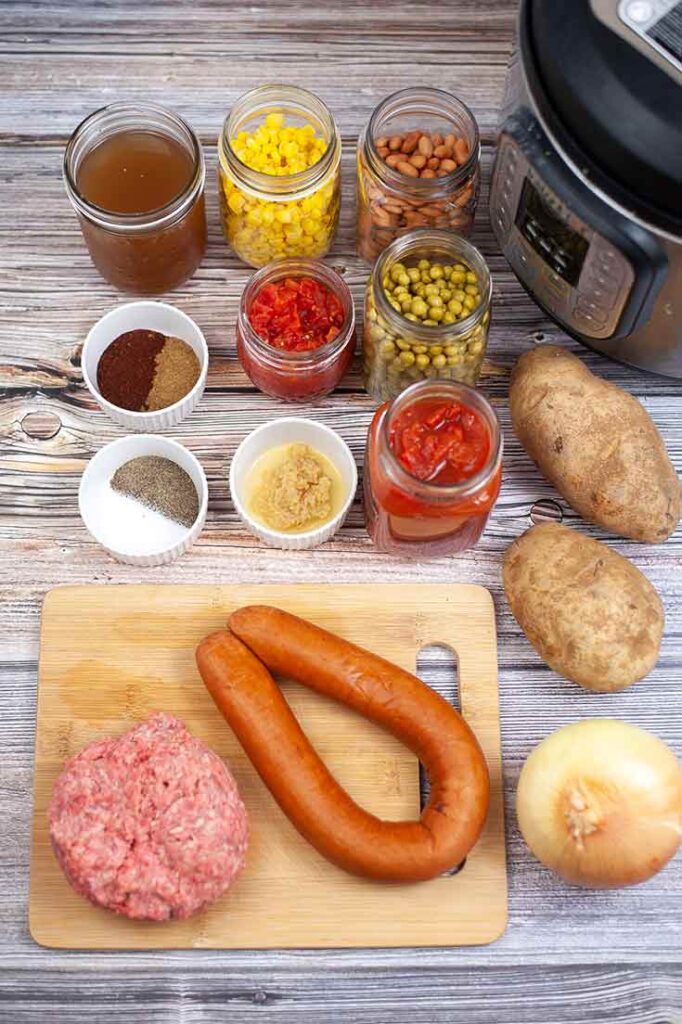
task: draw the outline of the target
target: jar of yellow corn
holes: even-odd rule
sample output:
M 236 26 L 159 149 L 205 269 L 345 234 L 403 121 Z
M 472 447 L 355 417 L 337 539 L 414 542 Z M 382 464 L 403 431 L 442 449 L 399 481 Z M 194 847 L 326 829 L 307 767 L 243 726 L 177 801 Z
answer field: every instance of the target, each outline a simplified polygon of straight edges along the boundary
M 242 96 L 228 114 L 219 142 L 219 180 L 222 223 L 227 240 L 241 259 L 256 268 L 275 260 L 294 257 L 321 258 L 329 250 L 338 223 L 340 196 L 340 166 L 341 144 L 333 117 L 323 102 L 306 90 L 286 85 L 264 85 Z

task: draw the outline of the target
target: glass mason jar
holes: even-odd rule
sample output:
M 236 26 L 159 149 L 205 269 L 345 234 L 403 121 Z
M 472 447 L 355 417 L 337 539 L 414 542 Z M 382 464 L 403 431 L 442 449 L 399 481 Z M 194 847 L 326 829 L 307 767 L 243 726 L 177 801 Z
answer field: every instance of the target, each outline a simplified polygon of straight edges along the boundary
M 458 380 L 473 386 L 477 382 L 485 354 L 491 313 L 492 283 L 487 264 L 478 250 L 464 239 L 449 232 L 426 229 L 418 229 L 397 239 L 381 254 L 369 278 L 366 292 L 363 340 L 363 367 L 365 387 L 374 398 L 381 401 L 395 396 L 410 384 L 422 379 Z M 451 302 L 458 318 L 452 322 L 427 325 L 398 311 L 389 301 L 384 287 L 397 263 L 412 271 L 423 258 L 432 264 L 450 269 L 452 287 L 445 291 L 445 310 Z M 466 294 L 466 273 L 475 275 L 479 297 L 475 306 L 469 312 Z
M 480 138 L 477 124 L 469 108 L 452 94 L 434 88 L 408 88 L 388 96 L 374 111 L 358 142 L 357 161 L 357 243 L 359 255 L 370 263 L 396 238 L 417 227 L 447 229 L 461 235 L 469 235 L 473 226 L 479 191 Z
M 237 351 L 241 364 L 251 381 L 264 393 L 285 401 L 300 402 L 311 401 L 326 395 L 336 387 L 351 365 L 356 343 L 354 304 L 350 290 L 344 279 L 333 269 L 318 261 L 299 259 L 290 259 L 269 264 L 253 275 L 243 291 L 237 325 Z M 259 337 L 248 318 L 253 301 L 264 286 L 286 278 L 309 276 L 333 292 L 341 304 L 344 315 L 344 321 L 336 337 L 315 349 L 303 351 L 291 351 L 275 348 Z
M 64 157 L 64 177 L 67 194 L 77 214 L 85 241 L 94 264 L 105 279 L 120 290 L 145 294 L 155 294 L 175 288 L 191 277 L 202 260 L 206 245 L 206 224 L 204 198 L 205 168 L 201 146 L 192 129 L 173 112 L 153 105 L 140 103 L 118 103 L 97 110 L 80 123 L 69 140 Z M 188 177 L 186 185 L 171 199 L 155 209 L 122 213 L 105 209 L 90 200 L 80 187 L 79 178 L 85 160 L 105 141 L 110 142 L 119 135 L 123 146 L 127 137 L 142 134 L 156 136 L 162 153 L 164 145 L 187 155 Z
M 219 142 L 219 180 L 221 215 L 225 236 L 237 255 L 246 263 L 258 268 L 276 259 L 293 257 L 320 258 L 328 251 L 338 224 L 340 201 L 340 167 L 341 145 L 334 119 L 325 104 L 309 91 L 292 86 L 272 84 L 257 88 L 241 97 L 228 114 Z M 308 168 L 292 174 L 275 174 L 253 169 L 241 161 L 235 151 L 237 136 L 243 132 L 251 133 L 263 125 L 268 115 L 280 115 L 283 124 L 275 131 L 306 127 L 327 144 L 322 156 Z
M 377 410 L 369 430 L 366 452 L 364 479 L 364 497 L 368 532 L 378 550 L 393 555 L 421 559 L 458 553 L 475 545 L 482 534 L 499 493 L 501 483 L 503 442 L 498 420 L 490 403 L 476 390 L 457 383 L 422 381 L 411 386 L 390 403 L 385 403 Z M 461 483 L 444 485 L 419 479 L 404 468 L 391 445 L 392 430 L 398 418 L 417 403 L 426 400 L 437 402 L 456 402 L 479 415 L 488 431 L 489 445 L 485 462 L 475 474 Z

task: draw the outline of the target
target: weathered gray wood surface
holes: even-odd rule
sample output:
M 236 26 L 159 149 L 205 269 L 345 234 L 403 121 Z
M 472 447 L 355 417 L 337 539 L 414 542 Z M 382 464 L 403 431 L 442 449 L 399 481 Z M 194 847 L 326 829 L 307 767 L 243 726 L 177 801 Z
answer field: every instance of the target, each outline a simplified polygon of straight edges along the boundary
M 544 669 L 512 620 L 500 592 L 500 555 L 510 540 L 525 528 L 533 501 L 557 497 L 538 475 L 510 433 L 505 399 L 510 368 L 519 352 L 546 338 L 562 338 L 515 282 L 495 246 L 484 210 L 494 131 L 512 33 L 514 2 L 503 0 L 314 3 L 270 0 L 257 6 L 217 0 L 34 2 L 5 0 L 0 5 L 0 385 L 0 645 L 2 716 L 0 748 L 0 1021 L 16 1024 L 99 1022 L 337 1021 L 490 1024 L 612 1021 L 653 1024 L 682 1020 L 682 858 L 643 888 L 613 893 L 582 892 L 566 887 L 533 862 L 517 835 L 512 797 L 521 763 L 536 741 L 560 725 L 586 715 L 615 715 L 650 728 L 681 751 L 682 726 L 676 703 L 682 666 L 681 536 L 658 548 L 615 542 L 661 588 L 668 624 L 660 663 L 648 680 L 621 696 L 591 696 Z M 37 644 L 41 600 L 47 588 L 67 582 L 310 580 L 331 574 L 340 581 L 424 580 L 478 582 L 492 589 L 497 604 L 510 868 L 510 926 L 504 939 L 488 949 L 294 953 L 65 954 L 39 950 L 27 934 L 26 907 Z M 247 430 L 284 410 L 252 389 L 235 359 L 233 329 L 238 299 L 248 273 L 226 249 L 219 230 L 215 189 L 215 139 L 225 112 L 238 94 L 266 80 L 288 80 L 314 89 L 330 104 L 343 133 L 345 186 L 342 226 L 330 259 L 344 269 L 359 301 L 367 272 L 353 252 L 353 150 L 358 131 L 381 96 L 408 83 L 438 83 L 458 93 L 473 107 L 482 128 L 487 183 L 475 238 L 490 261 L 495 281 L 495 316 L 483 389 L 495 400 L 506 431 L 506 472 L 502 497 L 480 547 L 460 558 L 413 566 L 376 554 L 368 543 L 358 502 L 337 541 L 315 553 L 277 553 L 259 547 L 241 530 L 229 502 L 225 472 L 235 446 Z M 68 134 L 83 115 L 122 96 L 157 101 L 183 112 L 199 132 L 207 150 L 210 247 L 199 273 L 171 299 L 199 321 L 212 349 L 207 396 L 196 413 L 173 433 L 199 455 L 211 479 L 208 527 L 195 551 L 171 567 L 144 573 L 112 563 L 89 538 L 78 517 L 76 497 L 80 473 L 91 454 L 121 432 L 93 406 L 80 380 L 79 348 L 90 324 L 120 299 L 91 266 L 61 185 L 61 158 Z M 663 431 L 678 469 L 682 467 L 682 385 L 645 376 L 579 350 L 591 367 L 640 396 Z M 354 372 L 339 391 L 312 412 L 346 436 L 359 461 L 372 408 Z M 434 659 L 427 676 L 437 682 L 442 672 Z M 566 508 L 564 518 L 587 530 Z

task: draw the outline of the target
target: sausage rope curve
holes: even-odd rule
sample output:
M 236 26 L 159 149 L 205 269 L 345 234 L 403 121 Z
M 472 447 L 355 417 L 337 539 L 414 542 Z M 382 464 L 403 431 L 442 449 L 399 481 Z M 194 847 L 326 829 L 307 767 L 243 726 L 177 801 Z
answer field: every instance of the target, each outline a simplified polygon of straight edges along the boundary
M 462 862 L 478 840 L 486 818 L 489 799 L 489 778 L 484 756 L 472 731 L 459 713 L 420 679 L 379 657 L 285 611 L 265 606 L 249 606 L 234 612 L 229 620 L 229 628 L 208 636 L 197 648 L 197 664 L 205 685 L 268 789 L 299 833 L 325 857 L 350 873 L 386 882 L 414 882 L 433 878 Z M 272 671 L 346 705 L 394 735 L 416 754 L 430 779 L 430 795 L 418 821 L 386 822 L 360 808 L 329 771 L 306 736 L 274 680 Z

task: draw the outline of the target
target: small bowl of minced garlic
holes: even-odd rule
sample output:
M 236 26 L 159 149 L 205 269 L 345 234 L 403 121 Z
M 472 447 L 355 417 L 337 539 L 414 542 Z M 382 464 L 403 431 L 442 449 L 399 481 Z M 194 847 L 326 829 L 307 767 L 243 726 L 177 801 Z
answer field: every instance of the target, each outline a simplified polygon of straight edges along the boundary
M 348 445 L 334 430 L 313 420 L 287 416 L 264 424 L 251 433 L 241 442 L 231 462 L 229 477 L 231 496 L 240 519 L 253 534 L 271 546 L 283 549 L 297 550 L 313 548 L 331 539 L 341 527 L 355 496 L 358 479 L 356 464 Z

